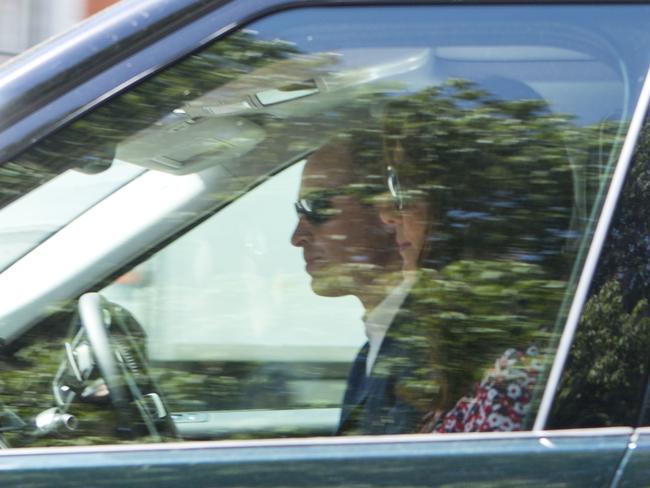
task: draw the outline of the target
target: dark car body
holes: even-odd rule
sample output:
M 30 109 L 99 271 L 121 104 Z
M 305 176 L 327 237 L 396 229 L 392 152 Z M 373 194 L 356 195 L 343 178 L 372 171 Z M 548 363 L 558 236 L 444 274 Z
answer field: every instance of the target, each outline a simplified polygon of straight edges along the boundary
M 507 60 L 541 77 L 531 64 L 549 62 L 548 78 L 539 82 L 541 87 L 561 84 L 564 74 L 574 69 L 577 82 L 594 75 L 594 96 L 575 105 L 609 103 L 599 96 L 616 76 L 607 71 L 618 48 L 622 62 L 631 66 L 624 90 L 627 115 L 612 115 L 622 119 L 609 161 L 598 166 L 609 175 L 592 208 L 585 210 L 585 230 L 563 302 L 555 355 L 538 394 L 539 409 L 529 428 L 519 432 L 499 432 L 333 437 L 321 426 L 310 435 L 266 435 L 251 439 L 198 434 L 168 443 L 129 443 L 87 446 L 92 440 L 61 446 L 26 443 L 0 452 L 0 483 L 4 486 L 217 486 L 221 487 L 324 486 L 642 486 L 650 484 L 648 416 L 647 355 L 629 345 L 647 331 L 639 325 L 647 315 L 640 303 L 645 299 L 644 236 L 643 186 L 626 190 L 645 174 L 631 172 L 632 162 L 646 154 L 645 121 L 650 89 L 644 77 L 650 63 L 645 39 L 636 46 L 633 39 L 614 39 L 617 33 L 633 38 L 650 14 L 644 2 L 545 2 L 532 6 L 524 2 L 408 2 L 336 1 L 288 2 L 284 0 L 239 1 L 195 0 L 133 0 L 120 3 L 58 37 L 0 66 L 0 165 L 9 164 L 38 147 L 54 148 L 57 135 L 90 114 L 211 45 L 278 15 L 287 15 L 286 26 L 295 12 L 318 9 L 308 20 L 341 16 L 352 9 L 348 30 L 365 23 L 365 12 L 383 8 L 399 10 L 404 19 L 419 17 L 408 9 L 422 9 L 434 18 L 439 8 L 452 17 L 460 9 L 472 9 L 468 17 L 479 23 L 483 12 L 497 25 L 490 12 L 500 9 L 507 21 L 509 12 L 528 7 L 511 33 L 525 47 L 543 37 L 544 21 L 536 22 L 534 8 L 560 13 L 569 8 L 571 20 L 590 8 L 595 18 L 609 18 L 613 29 L 593 41 L 578 30 L 561 32 L 570 47 L 585 44 L 584 53 L 594 52 L 604 38 L 610 42 L 592 60 L 567 52 L 534 51 L 531 60 L 513 50 Z M 0 327 L 8 330 L 3 339 L 8 358 L 32 339 L 29 332 L 50 315 L 53 304 L 101 289 L 207 218 L 207 206 L 195 210 L 192 226 L 178 223 L 188 208 L 179 206 L 173 223 L 139 243 L 111 255 L 110 249 L 102 250 L 104 267 L 89 275 L 82 270 L 40 291 L 38 297 L 3 312 Z M 581 322 L 582 311 L 609 276 L 621 276 L 626 322 L 631 328 L 613 328 L 612 336 L 600 336 Z M 15 265 L 47 241 L 46 237 L 5 265 L 3 289 L 37 287 L 49 281 L 47 269 L 31 277 Z M 436 60 L 441 67 L 446 58 L 450 76 L 458 76 L 482 63 L 461 49 L 440 47 Z M 613 370 L 618 363 L 623 371 L 608 382 L 593 381 L 580 368 L 593 360 L 595 374 Z M 86 155 L 83 142 L 69 149 L 70 160 L 86 162 L 101 153 Z M 264 369 L 265 381 L 272 382 L 277 369 L 286 367 L 285 359 Z M 609 229 L 626 229 L 630 235 L 617 241 Z M 608 350 L 615 356 L 602 368 L 599 360 Z M 126 132 L 146 131 L 147 127 L 136 121 Z M 160 115 L 175 108 L 160 99 Z M 575 117 L 589 118 L 597 111 L 586 108 Z M 400 34 L 386 33 L 398 50 L 399 42 Z M 211 87 L 199 87 L 196 97 L 207 96 Z M 275 176 L 281 167 L 265 168 L 262 173 Z M 284 153 L 277 157 L 289 166 L 294 160 Z M 625 23 L 635 18 L 638 24 L 628 32 Z M 11 411 L 19 411 L 5 396 L 2 400 Z M 246 191 L 260 184 L 252 179 L 245 184 Z M 617 320 L 616 310 L 601 321 Z M 335 360 L 337 370 L 346 371 L 342 361 Z M 58 156 L 51 159 L 54 166 L 63 164 Z M 625 204 L 625 193 L 637 195 Z M 183 413 L 179 412 L 175 422 L 183 424 Z M 580 402 L 591 402 L 582 413 Z M 200 431 L 202 424 L 187 422 Z M 308 361 L 301 356 L 293 364 Z

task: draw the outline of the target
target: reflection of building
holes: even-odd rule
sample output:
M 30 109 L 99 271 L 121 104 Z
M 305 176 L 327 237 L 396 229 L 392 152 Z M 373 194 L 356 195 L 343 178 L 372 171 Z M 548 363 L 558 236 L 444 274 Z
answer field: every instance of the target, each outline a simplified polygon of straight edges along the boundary
M 73 24 L 117 1 L 115 0 L 0 0 L 0 61 L 20 52 L 45 39 L 66 29 Z

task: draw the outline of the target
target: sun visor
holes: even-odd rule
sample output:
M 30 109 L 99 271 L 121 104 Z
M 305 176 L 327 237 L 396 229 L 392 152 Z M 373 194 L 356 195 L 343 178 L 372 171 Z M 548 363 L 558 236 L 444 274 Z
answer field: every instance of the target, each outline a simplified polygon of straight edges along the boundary
M 404 91 L 406 86 L 404 76 L 417 85 L 418 71 L 426 67 L 431 51 L 425 48 L 395 48 L 391 49 L 352 49 L 339 52 L 297 56 L 291 59 L 270 63 L 183 104 L 155 123 L 125 140 L 117 149 L 117 158 L 145 167 L 175 174 L 187 174 L 215 165 L 236 161 L 264 141 L 268 133 L 261 125 L 270 120 L 275 121 L 275 129 L 296 130 L 291 121 L 306 117 L 319 116 L 334 108 L 349 106 L 357 100 L 367 104 L 373 95 Z
M 224 117 L 192 118 L 181 110 L 177 110 L 152 126 L 137 133 L 118 146 L 117 157 L 122 160 L 148 168 L 179 175 L 196 172 L 211 166 L 240 157 L 251 150 L 265 139 L 265 130 L 249 120 L 238 117 Z

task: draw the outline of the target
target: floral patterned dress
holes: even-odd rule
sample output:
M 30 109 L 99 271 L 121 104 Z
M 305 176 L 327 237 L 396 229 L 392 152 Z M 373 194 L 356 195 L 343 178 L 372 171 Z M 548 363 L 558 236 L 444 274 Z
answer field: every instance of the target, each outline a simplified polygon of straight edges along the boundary
M 531 346 L 525 351 L 510 348 L 496 361 L 493 369 L 489 370 L 480 383 L 476 385 L 474 392 L 460 399 L 451 410 L 442 415 L 430 415 L 425 421 L 422 432 L 436 432 L 440 433 L 461 432 L 512 431 L 521 430 L 522 422 L 529 411 L 532 394 L 543 367 L 537 346 Z

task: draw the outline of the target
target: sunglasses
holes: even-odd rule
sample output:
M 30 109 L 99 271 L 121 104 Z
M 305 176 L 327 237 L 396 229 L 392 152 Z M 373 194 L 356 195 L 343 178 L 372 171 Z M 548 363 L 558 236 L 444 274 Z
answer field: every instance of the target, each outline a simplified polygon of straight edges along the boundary
M 342 212 L 332 206 L 332 198 L 345 193 L 337 190 L 319 192 L 314 195 L 310 195 L 309 198 L 302 198 L 295 202 L 294 206 L 298 216 L 304 216 L 307 221 L 313 225 L 319 225 L 323 224 Z
M 304 216 L 308 222 L 314 225 L 319 225 L 328 221 L 341 213 L 341 210 L 335 207 L 331 202 L 334 197 L 349 195 L 356 199 L 362 204 L 373 205 L 375 197 L 385 191 L 384 185 L 370 184 L 360 184 L 358 185 L 350 185 L 343 188 L 335 188 L 314 192 L 310 192 L 308 196 L 300 199 L 293 204 L 298 216 Z

